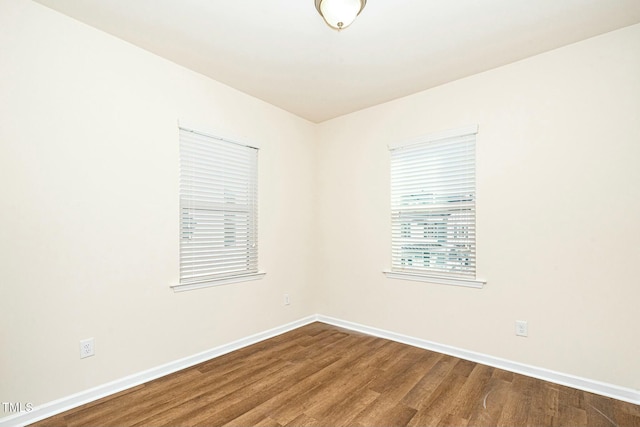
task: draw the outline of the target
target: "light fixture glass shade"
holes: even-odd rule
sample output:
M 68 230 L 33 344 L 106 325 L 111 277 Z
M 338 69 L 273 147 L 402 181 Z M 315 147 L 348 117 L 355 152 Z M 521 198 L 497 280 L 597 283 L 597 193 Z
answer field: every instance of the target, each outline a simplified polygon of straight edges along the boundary
M 337 29 L 342 29 L 347 27 L 353 22 L 364 7 L 366 3 L 366 0 L 315 0 L 316 7 L 328 25 Z

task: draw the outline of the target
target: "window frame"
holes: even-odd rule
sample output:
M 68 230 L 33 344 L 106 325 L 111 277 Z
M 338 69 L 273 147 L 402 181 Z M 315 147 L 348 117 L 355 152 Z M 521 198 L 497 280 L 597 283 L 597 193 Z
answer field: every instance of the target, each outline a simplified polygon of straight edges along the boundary
M 176 292 L 191 290 L 261 279 L 266 273 L 258 269 L 258 193 L 258 147 L 210 132 L 205 132 L 179 123 L 178 130 L 179 150 L 180 154 L 179 221 L 180 232 L 179 239 L 179 257 L 180 263 L 178 283 L 170 286 Z M 230 256 L 242 259 L 241 253 L 245 253 L 248 261 L 233 261 L 239 266 L 228 272 L 211 272 L 201 280 L 184 272 L 187 252 L 195 248 L 188 243 L 193 237 L 194 231 L 184 231 L 194 226 L 188 222 L 194 221 L 193 211 L 199 211 L 204 215 L 214 215 L 217 222 L 223 221 L 222 228 L 215 231 L 217 239 L 223 238 L 226 247 L 228 236 L 232 235 L 234 244 L 239 243 L 227 252 L 225 248 L 216 247 L 211 249 L 220 254 L 208 255 L 206 263 L 219 265 L 229 260 L 218 260 Z M 216 154 L 209 156 L 205 155 L 198 162 L 205 161 L 208 167 L 215 167 L 217 163 L 230 164 L 232 169 L 239 168 L 243 175 L 242 184 L 246 188 L 238 192 L 245 193 L 240 199 L 232 198 L 232 202 L 226 201 L 228 192 L 238 191 L 228 189 L 230 178 L 224 173 L 216 173 L 225 177 L 217 179 L 207 178 L 209 187 L 204 191 L 213 191 L 223 189 L 224 196 L 217 196 L 218 200 L 205 207 L 188 185 L 194 185 L 195 180 L 202 179 L 206 172 L 199 176 L 194 170 L 193 155 L 189 150 L 200 151 L 205 148 L 212 152 L 216 149 Z M 243 160 L 238 161 L 234 160 L 242 151 L 246 153 L 249 170 L 243 171 Z M 236 241 L 236 233 L 241 233 L 247 236 Z M 200 230 L 201 235 L 212 233 Z M 247 266 L 246 271 L 242 268 L 242 263 Z M 213 144 L 206 148 L 207 143 Z M 246 203 L 241 205 L 238 201 Z
M 391 268 L 383 270 L 387 278 L 416 281 L 475 288 L 482 288 L 487 282 L 478 278 L 477 265 L 474 264 L 473 274 L 448 273 L 440 268 L 439 271 L 425 267 L 413 269 L 409 268 L 397 268 L 399 254 L 395 256 L 395 260 L 393 250 Z M 402 150 L 407 148 L 418 149 L 422 146 L 427 147 L 431 143 L 445 143 L 447 139 L 451 139 L 453 143 L 467 137 L 473 136 L 473 161 L 474 174 L 473 201 L 472 205 L 474 234 L 472 244 L 475 262 L 476 243 L 475 232 L 477 221 L 475 217 L 477 193 L 475 182 L 477 175 L 475 168 L 477 161 L 475 154 L 477 142 L 478 125 L 472 125 L 442 132 L 429 134 L 416 139 L 389 147 L 390 159 L 396 150 Z M 390 186 L 392 229 L 394 224 L 394 214 L 399 216 L 408 210 L 403 210 L 393 203 L 394 197 L 399 195 L 394 193 L 394 185 Z M 401 237 L 395 237 L 392 230 L 391 245 L 392 249 L 403 241 Z M 423 244 L 428 242 L 426 235 Z M 395 222 L 396 226 L 400 224 L 399 220 Z M 392 166 L 390 163 L 390 171 Z

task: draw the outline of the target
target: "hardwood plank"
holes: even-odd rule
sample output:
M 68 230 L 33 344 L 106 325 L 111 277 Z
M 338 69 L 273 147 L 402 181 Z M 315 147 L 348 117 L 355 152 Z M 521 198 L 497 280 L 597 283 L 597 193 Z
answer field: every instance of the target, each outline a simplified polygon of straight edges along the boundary
M 350 345 L 344 347 L 340 356 L 334 355 L 337 359 L 326 367 L 293 386 L 289 391 L 265 403 L 266 406 L 270 408 L 268 413 L 275 419 L 285 424 L 296 418 L 300 412 L 315 408 L 318 409 L 319 402 L 325 401 L 335 394 L 344 396 L 340 383 L 336 385 L 336 379 L 346 370 L 352 370 L 355 362 L 371 352 L 365 347 L 358 350 L 358 346 Z M 361 371 L 356 373 L 364 378 L 365 373 Z M 351 380 L 347 376 L 346 381 Z
M 371 384 L 369 388 L 379 393 L 379 397 L 359 413 L 354 420 L 355 424 L 370 425 L 377 420 L 382 419 L 388 419 L 388 413 L 399 408 L 410 408 L 412 414 L 407 421 L 415 414 L 416 410 L 404 404 L 401 404 L 401 400 L 414 388 L 417 382 L 427 374 L 439 358 L 437 354 L 432 352 L 421 352 L 418 359 L 410 358 L 401 358 L 402 362 L 394 366 L 394 369 L 389 369 L 377 378 Z
M 587 418 L 585 410 L 574 406 L 562 405 L 559 408 L 559 412 L 557 420 L 557 426 L 567 427 L 582 426 L 587 425 Z
M 420 380 L 402 400 L 407 406 L 417 409 L 419 408 L 421 402 L 428 398 L 445 379 L 457 363 L 459 359 L 441 355 L 434 366 Z
M 98 405 L 94 407 L 82 407 L 66 416 L 67 425 L 71 427 L 91 425 L 96 424 L 117 426 L 121 423 L 130 424 L 135 423 L 139 419 L 170 401 L 175 396 L 179 396 L 187 390 L 192 391 L 186 384 L 193 384 L 195 388 L 200 381 L 207 380 L 197 370 L 189 369 L 176 374 L 170 375 L 148 383 L 133 393 L 129 394 L 135 401 L 137 405 L 133 406 L 127 404 L 128 399 L 121 399 L 100 400 Z
M 467 379 L 466 377 L 458 375 L 452 370 L 438 386 L 420 406 L 417 412 L 409 423 L 409 426 L 415 426 L 434 425 L 434 421 L 439 421 L 448 414 L 448 408 L 454 400 L 457 395 L 459 390 Z
M 297 390 L 295 399 L 290 399 L 286 404 L 282 405 L 271 413 L 274 418 L 283 421 L 289 421 L 296 415 L 292 408 L 299 407 L 312 417 L 317 419 L 320 414 L 334 414 L 347 403 L 333 401 L 334 396 L 342 396 L 343 401 L 345 395 L 355 394 L 359 396 L 363 395 L 367 404 L 369 400 L 367 396 L 373 395 L 366 390 L 362 391 L 363 387 L 377 375 L 377 371 L 367 368 L 375 363 L 377 356 L 375 352 L 371 352 L 365 346 L 359 351 L 354 351 L 358 346 L 351 346 L 345 349 L 340 361 L 322 372 L 309 378 L 309 384 L 305 387 L 309 389 L 310 384 L 317 384 L 311 389 L 312 393 L 307 392 L 303 389 Z M 335 381 L 336 376 L 346 369 L 350 370 L 353 375 L 343 375 L 344 381 Z M 349 410 L 353 412 L 359 401 L 348 397 L 346 401 L 350 405 Z M 297 384 L 298 388 L 305 384 Z M 304 396 L 301 403 L 300 396 Z M 369 339 L 364 336 L 365 342 Z M 376 393 L 373 398 L 377 397 Z
M 173 399 L 154 411 L 153 414 L 131 425 L 176 425 L 180 423 L 198 423 L 209 415 L 206 407 L 216 407 L 216 412 L 227 408 L 240 402 L 247 393 L 257 392 L 261 384 L 261 380 L 276 378 L 280 375 L 288 375 L 292 370 L 292 365 L 282 361 L 276 360 L 270 362 L 261 369 L 252 369 L 245 375 L 218 385 L 216 383 L 197 386 L 191 391 L 173 396 Z
M 382 412 L 378 416 L 367 423 L 363 423 L 360 425 L 369 426 L 407 426 L 417 412 L 417 410 L 407 406 L 400 401 L 393 406 Z
M 507 396 L 499 418 L 496 424 L 499 427 L 503 427 L 522 426 L 526 425 L 531 405 L 531 397 L 524 393 L 514 388 L 512 383 L 511 389 Z
M 364 352 L 351 359 L 346 372 L 331 381 L 324 382 L 318 389 L 310 405 L 306 408 L 305 413 L 316 419 L 321 420 L 330 416 L 332 412 L 343 405 L 345 400 L 352 394 L 363 393 L 367 388 L 369 383 L 375 379 L 382 371 L 371 368 L 370 362 L 376 358 L 370 353 Z
M 640 417 L 632 414 L 628 412 L 623 412 L 618 414 L 614 419 L 617 425 L 621 426 L 634 427 L 640 427 Z
M 403 397 L 408 394 L 418 381 L 434 366 L 438 359 L 437 354 L 410 347 L 408 347 L 399 351 L 395 351 L 395 362 L 388 367 L 370 386 L 371 389 L 385 395 L 397 395 L 398 399 Z
M 453 405 L 449 409 L 451 415 L 455 415 L 461 419 L 468 420 L 474 410 L 478 410 L 478 407 L 483 400 L 486 389 L 492 374 L 492 368 L 482 365 L 476 364 L 464 383 L 453 401 Z
M 501 369 L 495 368 L 494 367 L 492 375 L 492 378 L 496 378 L 507 382 L 512 382 L 516 374 Z
M 256 427 L 281 427 L 283 426 L 271 418 L 267 417 L 261 421 L 252 425 Z
M 316 366 L 307 364 L 289 364 L 280 370 L 262 378 L 248 386 L 222 398 L 214 401 L 207 401 L 206 406 L 210 405 L 216 408 L 215 412 L 203 410 L 200 406 L 197 414 L 184 415 L 170 420 L 166 425 L 183 425 L 188 422 L 194 422 L 205 425 L 223 425 L 231 421 L 263 403 L 272 397 L 281 393 L 293 385 L 297 380 L 298 376 L 308 376 L 310 371 L 315 371 L 320 369 Z
M 531 409 L 529 412 L 527 420 L 527 425 L 535 426 L 540 425 L 553 425 L 558 409 L 558 388 L 542 381 L 534 381 L 531 387 Z
M 305 412 L 308 405 L 312 402 L 322 385 L 320 380 L 308 378 L 290 389 L 288 393 L 284 393 L 273 398 L 238 419 L 243 421 L 244 425 L 252 425 L 252 422 L 244 422 L 250 420 L 251 414 L 258 411 L 263 411 L 284 425 L 288 425 Z
M 353 420 L 359 412 L 377 398 L 380 394 L 365 388 L 348 393 L 347 396 L 330 407 L 328 411 L 324 412 L 319 419 L 322 419 L 325 425 L 338 427 L 343 426 L 349 426 L 353 424 Z
M 302 413 L 285 426 L 290 427 L 326 427 L 326 426 L 313 418 L 303 413 Z
M 284 425 L 287 424 L 297 417 L 306 407 L 306 403 L 311 397 L 315 395 L 323 382 L 328 381 L 333 377 L 341 370 L 345 360 L 336 356 L 333 360 L 326 358 L 320 361 L 308 361 L 307 365 L 316 367 L 319 369 L 306 377 L 300 376 L 295 384 L 287 390 L 272 397 L 229 423 L 232 425 L 252 425 L 263 416 L 267 415 Z
M 587 393 L 584 400 L 585 406 L 585 412 L 588 426 L 611 426 L 611 416 L 613 416 L 613 404 L 612 400 L 605 397 L 598 396 L 588 393 Z
M 438 422 L 437 427 L 464 427 L 468 425 L 468 420 L 452 414 L 447 414 Z
M 613 415 L 610 417 L 617 422 L 621 426 L 640 427 L 640 405 L 631 405 L 631 404 L 611 399 L 613 408 L 613 411 L 609 414 Z
M 473 426 L 481 427 L 484 426 L 496 426 L 501 415 L 512 386 L 512 382 L 501 379 L 501 376 L 492 376 L 489 380 L 483 392 L 482 400 L 471 413 L 468 425 Z
M 255 426 L 270 427 L 293 426 L 514 426 L 625 426 L 640 427 L 640 406 L 634 405 L 440 354 L 320 323 L 313 323 L 273 338 L 38 422 L 34 426 L 76 427 L 81 426 L 199 426 Z

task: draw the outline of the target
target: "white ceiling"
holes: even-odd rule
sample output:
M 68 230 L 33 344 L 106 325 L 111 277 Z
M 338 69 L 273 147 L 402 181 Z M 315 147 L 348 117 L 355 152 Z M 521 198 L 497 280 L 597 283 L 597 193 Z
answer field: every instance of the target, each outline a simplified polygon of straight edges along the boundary
M 319 122 L 426 89 L 606 32 L 640 22 L 640 0 L 369 0 L 364 10 L 353 25 L 340 32 L 330 29 L 318 14 L 311 0 L 34 0 L 175 62 L 314 122 Z

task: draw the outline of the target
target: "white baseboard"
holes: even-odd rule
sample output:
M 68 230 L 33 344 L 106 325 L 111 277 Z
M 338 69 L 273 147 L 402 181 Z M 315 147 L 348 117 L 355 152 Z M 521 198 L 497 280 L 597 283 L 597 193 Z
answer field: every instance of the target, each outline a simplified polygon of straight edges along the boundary
M 45 404 L 33 407 L 32 411 L 19 413 L 6 417 L 0 418 L 0 427 L 9 427 L 22 426 L 33 423 L 79 406 L 119 392 L 209 360 L 281 334 L 313 322 L 317 320 L 317 316 L 313 315 L 263 332 L 258 333 L 224 345 L 187 357 L 132 375 Z
M 445 354 L 524 375 L 640 405 L 640 390 L 635 390 L 520 363 L 408 336 L 385 330 L 321 315 L 313 315 L 290 323 L 181 359 L 54 401 L 35 407 L 31 411 L 0 418 L 0 427 L 24 426 L 99 399 L 220 356 L 317 321 L 378 337 Z
M 520 363 L 484 354 L 445 345 L 384 330 L 322 315 L 318 315 L 317 320 L 324 323 L 406 344 L 490 366 L 531 377 L 589 392 L 638 405 L 640 405 L 640 390 L 636 390 L 593 380 Z

